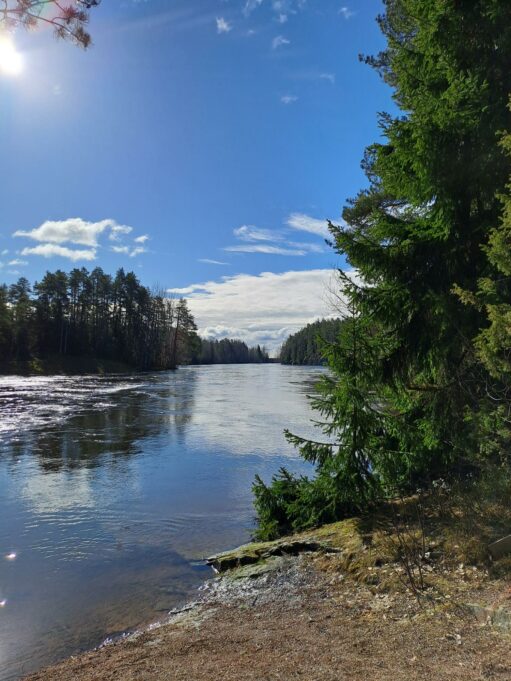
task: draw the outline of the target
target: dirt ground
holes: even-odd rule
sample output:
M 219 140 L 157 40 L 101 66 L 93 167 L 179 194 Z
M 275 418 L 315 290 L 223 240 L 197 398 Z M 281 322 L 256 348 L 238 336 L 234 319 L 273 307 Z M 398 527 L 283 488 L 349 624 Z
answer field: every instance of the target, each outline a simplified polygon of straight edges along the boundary
M 315 557 L 303 556 L 280 558 L 268 572 L 240 580 L 222 578 L 212 583 L 201 592 L 197 603 L 170 617 L 169 622 L 115 644 L 78 656 L 27 678 L 32 681 L 250 681 L 302 679 L 306 681 L 467 681 L 486 679 L 511 680 L 511 637 L 477 621 L 470 613 L 449 600 L 433 609 L 420 609 L 412 595 L 376 593 L 368 587 L 355 584 L 341 574 L 326 570 Z M 485 593 L 464 591 L 464 600 L 481 602 Z

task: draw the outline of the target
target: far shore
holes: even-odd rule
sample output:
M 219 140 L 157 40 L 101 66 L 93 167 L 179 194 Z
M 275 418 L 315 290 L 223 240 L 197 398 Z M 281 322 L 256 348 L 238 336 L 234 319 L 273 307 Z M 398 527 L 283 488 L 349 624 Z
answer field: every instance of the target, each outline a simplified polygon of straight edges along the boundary
M 89 356 L 53 356 L 48 358 L 41 359 L 37 358 L 25 361 L 14 361 L 7 363 L 0 363 L 0 376 L 43 376 L 105 374 L 117 374 L 173 371 L 180 367 L 161 369 L 155 369 L 143 370 L 119 361 L 107 359 L 100 359 Z M 280 364 L 280 360 L 273 358 L 266 362 L 260 363 L 245 363 L 258 365 L 275 364 Z M 191 364 L 182 366 L 220 366 L 220 364 Z M 229 367 L 236 364 L 228 364 Z

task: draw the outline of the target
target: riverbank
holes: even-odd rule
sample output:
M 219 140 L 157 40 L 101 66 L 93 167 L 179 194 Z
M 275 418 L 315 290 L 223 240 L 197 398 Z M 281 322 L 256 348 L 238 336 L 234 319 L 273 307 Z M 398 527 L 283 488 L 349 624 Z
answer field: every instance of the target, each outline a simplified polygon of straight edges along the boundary
M 442 681 L 510 678 L 509 635 L 511 616 L 507 606 L 511 595 L 504 559 L 491 566 L 466 564 L 450 561 L 439 543 L 428 547 L 423 569 L 426 576 L 424 588 L 418 595 L 408 581 L 404 564 L 393 555 L 383 535 L 369 533 L 362 522 L 349 520 L 278 542 L 249 545 L 210 560 L 222 574 L 202 587 L 195 602 L 169 615 L 166 621 L 91 652 L 71 658 L 58 665 L 28 677 L 29 681 L 104 681 L 117 678 L 123 681 L 201 681 L 217 677 L 223 681 L 273 679 L 306 679 L 310 681 L 408 681 L 419 680 Z
M 0 362 L 0 375 L 9 376 L 19 375 L 24 376 L 48 376 L 71 375 L 94 375 L 134 373 L 136 369 L 123 362 L 112 360 L 104 360 L 89 356 L 78 356 L 54 355 L 43 359 L 35 358 L 25 361 Z

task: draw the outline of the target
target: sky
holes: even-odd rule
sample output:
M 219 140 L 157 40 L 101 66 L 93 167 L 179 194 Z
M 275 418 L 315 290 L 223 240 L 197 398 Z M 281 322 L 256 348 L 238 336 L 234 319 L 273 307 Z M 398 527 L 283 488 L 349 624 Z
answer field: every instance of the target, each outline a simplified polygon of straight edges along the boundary
M 379 139 L 377 112 L 393 110 L 390 92 L 375 72 L 358 60 L 359 53 L 374 54 L 384 46 L 375 18 L 383 8 L 378 0 L 266 0 L 106 0 L 91 14 L 92 47 L 85 51 L 54 38 L 48 30 L 13 35 L 24 67 L 19 75 L 0 74 L 0 281 L 10 284 L 22 275 L 35 282 L 46 270 L 101 267 L 111 274 L 121 267 L 134 271 L 144 284 L 187 297 L 201 333 L 209 337 L 237 337 L 275 350 L 289 334 L 319 317 L 335 314 L 330 293 L 335 290 L 334 269 L 351 267 L 325 243 L 327 218 L 338 222 L 345 203 L 368 184 L 360 167 L 365 146 Z

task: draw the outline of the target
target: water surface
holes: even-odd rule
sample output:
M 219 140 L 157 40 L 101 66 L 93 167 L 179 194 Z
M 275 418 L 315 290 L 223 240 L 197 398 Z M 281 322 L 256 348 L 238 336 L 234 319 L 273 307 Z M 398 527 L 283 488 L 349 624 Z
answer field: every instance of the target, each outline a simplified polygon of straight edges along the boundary
M 254 526 L 251 487 L 256 472 L 268 479 L 282 464 L 295 471 L 306 470 L 291 446 L 285 442 L 282 432 L 286 426 L 298 434 L 312 434 L 311 413 L 306 394 L 323 369 L 260 365 L 185 367 L 176 372 L 100 377 L 0 377 L 0 681 L 14 679 L 75 652 L 98 644 L 107 636 L 156 619 L 187 599 L 210 573 L 201 561 L 206 555 L 247 541 Z

